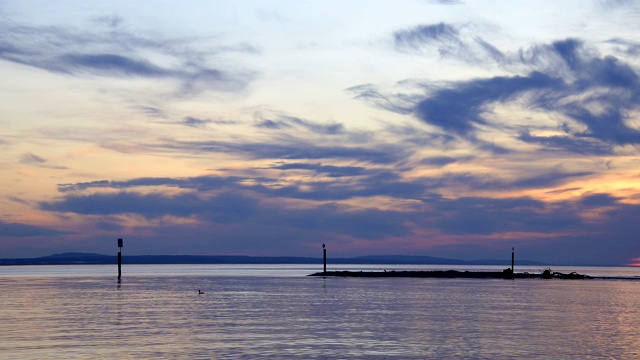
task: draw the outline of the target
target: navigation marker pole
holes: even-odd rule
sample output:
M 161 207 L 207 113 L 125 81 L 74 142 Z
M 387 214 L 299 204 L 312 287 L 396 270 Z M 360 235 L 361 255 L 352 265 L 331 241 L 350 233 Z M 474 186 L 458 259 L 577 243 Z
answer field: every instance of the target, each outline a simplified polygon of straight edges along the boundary
M 122 256 L 121 251 L 123 244 L 123 240 L 122 238 L 118 238 L 118 245 L 119 249 L 118 256 L 118 282 L 122 281 L 121 280 L 121 272 Z
M 512 247 L 512 253 L 511 264 L 511 268 L 512 278 L 513 278 L 515 274 L 514 271 L 514 258 L 515 260 L 514 253 L 514 247 Z
M 324 266 L 323 268 L 323 272 L 326 273 L 326 250 L 324 242 L 322 246 L 323 248 L 323 262 Z

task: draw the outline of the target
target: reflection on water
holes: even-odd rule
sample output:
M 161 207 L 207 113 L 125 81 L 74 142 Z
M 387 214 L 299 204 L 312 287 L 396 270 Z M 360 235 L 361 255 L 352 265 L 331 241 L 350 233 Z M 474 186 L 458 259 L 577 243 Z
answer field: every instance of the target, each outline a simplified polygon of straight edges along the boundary
M 290 275 L 302 269 L 275 267 L 272 271 L 284 275 L 250 276 L 251 269 L 234 276 L 231 266 L 222 276 L 204 274 L 189 267 L 172 269 L 176 275 L 154 275 L 139 269 L 142 274 L 125 276 L 119 286 L 113 276 L 98 275 L 0 276 L 0 340 L 0 358 L 237 358 L 257 356 L 277 358 L 466 358 L 533 358 L 540 359 L 639 358 L 640 342 L 634 327 L 640 322 L 640 281 L 603 281 L 434 279 L 314 278 Z M 206 293 L 197 295 L 200 288 Z M 304 274 L 314 271 L 306 268 Z

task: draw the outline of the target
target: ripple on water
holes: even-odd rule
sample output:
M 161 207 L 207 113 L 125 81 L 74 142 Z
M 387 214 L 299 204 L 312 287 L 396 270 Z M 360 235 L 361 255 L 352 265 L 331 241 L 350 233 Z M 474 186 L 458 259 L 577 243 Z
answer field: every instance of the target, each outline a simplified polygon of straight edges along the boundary
M 637 358 L 640 346 L 634 327 L 640 320 L 640 283 L 619 281 L 576 281 L 445 279 L 405 279 L 317 278 L 286 276 L 208 276 L 199 274 L 184 276 L 129 276 L 118 286 L 112 277 L 94 276 L 3 277 L 0 281 L 0 319 L 4 320 L 0 333 L 0 354 L 7 358 L 237 358 L 257 356 L 291 358 L 484 358 Z M 206 292 L 202 295 L 197 295 L 197 288 Z

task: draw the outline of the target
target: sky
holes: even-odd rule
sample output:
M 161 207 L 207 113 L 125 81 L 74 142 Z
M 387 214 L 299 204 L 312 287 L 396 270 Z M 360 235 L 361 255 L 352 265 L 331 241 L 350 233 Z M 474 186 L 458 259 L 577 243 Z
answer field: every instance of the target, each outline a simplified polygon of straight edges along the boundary
M 518 258 L 557 264 L 601 265 L 640 264 L 640 1 L 457 1 L 453 0 L 251 1 L 96 1 L 0 0 L 0 258 L 33 257 L 65 252 L 117 253 L 117 238 L 124 238 L 123 255 L 157 254 L 287 256 L 321 257 L 324 242 L 330 258 L 385 254 L 422 255 L 460 259 L 509 259 L 513 246 Z

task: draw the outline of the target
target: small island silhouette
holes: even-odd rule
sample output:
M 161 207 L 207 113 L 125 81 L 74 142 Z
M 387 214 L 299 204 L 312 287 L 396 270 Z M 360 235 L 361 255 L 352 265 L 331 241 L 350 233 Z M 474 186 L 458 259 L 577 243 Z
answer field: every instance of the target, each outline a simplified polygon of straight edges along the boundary
M 579 279 L 595 279 L 591 276 L 572 272 L 567 274 L 559 272 L 555 272 L 548 268 L 538 273 L 531 273 L 527 272 L 517 273 L 514 271 L 515 265 L 515 247 L 511 248 L 511 267 L 507 268 L 502 271 L 468 271 L 446 270 L 414 270 L 353 271 L 344 270 L 342 271 L 326 271 L 326 264 L 327 255 L 325 243 L 323 244 L 324 268 L 322 272 L 313 273 L 307 276 L 332 277 L 351 277 L 384 278 L 468 278 L 503 279 L 533 279 L 537 278 L 546 279 L 568 279 L 572 280 Z
M 386 271 L 335 271 L 319 272 L 308 275 L 325 277 L 329 276 L 338 277 L 385 277 L 430 278 L 471 278 L 516 279 L 568 279 L 572 280 L 579 279 L 593 279 L 594 277 L 574 272 L 566 273 L 555 272 L 550 269 L 547 269 L 538 273 L 530 273 L 526 272 L 520 273 L 513 273 L 510 267 L 501 272 L 479 271 L 436 270 L 428 271 L 398 271 L 394 270 Z

